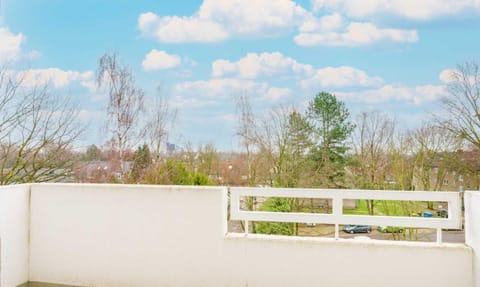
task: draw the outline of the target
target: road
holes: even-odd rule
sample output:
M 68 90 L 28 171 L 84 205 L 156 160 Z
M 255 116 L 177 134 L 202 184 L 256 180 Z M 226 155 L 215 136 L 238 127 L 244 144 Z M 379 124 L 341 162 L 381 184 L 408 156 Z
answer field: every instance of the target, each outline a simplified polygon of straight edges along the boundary
M 454 230 L 450 231 L 442 230 L 442 242 L 447 243 L 465 243 L 465 234 L 463 230 Z M 340 237 L 345 238 L 353 238 L 359 236 L 366 236 L 373 239 L 382 240 L 394 240 L 394 236 L 389 233 L 381 233 L 375 230 L 368 234 L 347 234 L 341 231 Z M 410 241 L 431 242 L 436 242 L 436 230 L 422 229 L 418 229 L 418 235 L 417 240 L 413 239 L 414 240 L 406 240 Z M 408 232 L 406 236 L 408 238 Z M 399 236 L 402 237 L 402 235 Z

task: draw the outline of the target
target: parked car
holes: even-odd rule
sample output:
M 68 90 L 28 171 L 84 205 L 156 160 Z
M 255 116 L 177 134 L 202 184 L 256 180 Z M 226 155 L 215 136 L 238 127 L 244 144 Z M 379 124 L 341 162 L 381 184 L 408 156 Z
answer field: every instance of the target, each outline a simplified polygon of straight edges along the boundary
M 433 213 L 428 211 L 421 211 L 423 212 L 418 212 L 418 216 L 421 217 L 428 218 L 433 217 Z
M 379 226 L 378 225 L 377 230 L 383 233 L 402 233 L 404 229 L 403 227 L 385 226 Z
M 353 234 L 356 233 L 370 233 L 371 231 L 371 227 L 367 225 L 346 225 L 343 227 L 343 231 L 347 233 Z
M 448 210 L 446 209 L 441 209 L 437 210 L 437 215 L 438 217 L 447 218 L 448 216 Z

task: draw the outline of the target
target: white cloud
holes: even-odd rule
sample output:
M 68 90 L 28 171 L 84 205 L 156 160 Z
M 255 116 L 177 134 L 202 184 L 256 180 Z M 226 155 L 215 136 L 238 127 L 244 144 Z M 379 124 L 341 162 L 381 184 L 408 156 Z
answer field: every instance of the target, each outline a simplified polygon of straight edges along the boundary
M 259 36 L 271 35 L 277 33 L 283 29 L 294 27 L 301 23 L 308 14 L 306 10 L 291 0 L 278 0 L 274 1 L 268 0 L 204 0 L 199 9 L 194 15 L 186 17 L 170 16 L 161 17 L 151 12 L 141 14 L 138 20 L 138 26 L 141 33 L 147 36 L 154 37 L 161 42 L 216 42 L 225 40 L 233 35 L 250 36 L 254 35 Z
M 204 0 L 198 14 L 200 18 L 204 17 L 226 25 L 231 32 L 240 34 L 263 33 L 271 31 L 279 28 L 281 29 L 291 27 L 298 23 L 307 15 L 307 11 L 293 1 L 289 0 L 278 0 L 274 1 L 268 0 Z
M 480 0 L 391 0 L 370 0 L 366 1 L 352 0 L 313 0 L 314 10 L 326 10 L 338 12 L 354 18 L 367 18 L 372 16 L 389 14 L 405 18 L 419 20 L 427 20 L 445 16 L 454 15 L 464 12 L 469 12 L 473 11 L 480 12 Z
M 307 27 L 303 27 L 303 31 L 310 31 L 308 32 L 300 32 L 294 39 L 297 44 L 301 46 L 358 46 L 369 45 L 376 42 L 386 41 L 390 41 L 398 43 L 410 43 L 418 41 L 418 33 L 414 30 L 392 29 L 379 28 L 371 23 L 352 22 L 342 31 L 328 31 L 320 24 L 316 25 L 312 24 Z
M 249 80 L 253 80 L 263 78 L 273 78 L 277 79 L 280 77 L 297 80 L 300 87 L 306 90 L 316 90 L 327 87 L 366 87 L 379 86 L 383 84 L 382 78 L 375 76 L 371 76 L 361 70 L 349 66 L 333 67 L 328 67 L 315 70 L 311 65 L 303 64 L 278 52 L 257 54 L 249 52 L 246 56 L 235 62 L 228 61 L 223 59 L 212 62 L 212 76 L 220 80 L 221 77 L 234 77 L 238 79 Z M 280 97 L 280 89 L 270 91 L 271 98 L 279 98 L 287 95 L 287 91 L 283 89 Z
M 143 69 L 146 71 L 151 71 L 169 69 L 176 67 L 180 65 L 182 61 L 180 56 L 168 54 L 167 52 L 153 49 L 146 55 L 142 63 Z
M 32 87 L 50 84 L 55 88 L 61 88 L 65 87 L 69 85 L 75 81 L 79 81 L 84 87 L 89 87 L 94 75 L 92 71 L 81 72 L 75 71 L 66 71 L 56 68 L 49 68 L 45 69 L 33 69 L 22 71 L 17 73 L 17 79 L 21 81 L 23 85 L 28 87 Z
M 313 74 L 314 70 L 311 65 L 302 64 L 291 58 L 285 56 L 279 52 L 274 52 L 270 53 L 261 53 L 263 54 L 250 53 L 236 62 L 231 62 L 223 59 L 213 62 L 212 67 L 212 75 L 215 77 L 222 77 L 227 75 L 231 75 L 246 79 L 253 79 L 265 76 L 268 77 L 282 75 L 296 75 L 304 77 Z
M 413 87 L 386 85 L 380 88 L 358 92 L 342 92 L 334 93 L 342 100 L 355 102 L 378 103 L 392 101 L 399 101 L 406 102 L 418 105 L 439 100 L 447 95 L 446 87 L 442 85 L 437 86 L 433 85 L 428 85 Z
M 161 42 L 173 43 L 190 42 L 216 42 L 225 40 L 229 37 L 228 33 L 224 30 L 222 26 L 214 22 L 207 19 L 201 19 L 197 17 L 180 17 L 174 16 L 160 17 L 150 12 L 140 15 L 138 22 L 139 28 L 142 34 L 155 38 Z
M 305 22 L 299 27 L 299 31 L 302 33 L 318 32 L 319 31 L 325 32 L 334 31 L 344 26 L 344 19 L 340 14 L 336 13 L 335 14 L 324 16 L 319 19 L 313 17 Z
M 288 88 L 284 88 L 270 87 L 267 92 L 263 98 L 269 101 L 275 102 L 290 96 L 292 91 Z
M 220 79 L 216 79 L 193 81 L 184 82 L 174 86 L 174 94 L 178 95 L 191 96 L 198 98 L 209 98 L 217 100 L 222 99 L 226 99 L 239 93 L 246 92 L 254 94 L 260 91 L 267 91 L 267 83 L 258 83 L 254 81 L 229 78 L 224 78 Z
M 195 107 L 218 106 L 223 105 L 226 101 L 233 102 L 233 97 L 245 93 L 253 97 L 262 101 L 274 102 L 278 102 L 291 95 L 292 91 L 288 88 L 271 87 L 265 82 L 259 82 L 251 80 L 228 78 L 215 78 L 210 80 L 190 81 L 181 83 L 176 85 L 173 89 L 173 95 L 172 104 L 177 107 Z
M 378 86 L 384 83 L 381 77 L 375 76 L 370 76 L 364 71 L 354 68 L 346 66 L 339 67 L 329 67 L 318 69 L 313 76 L 304 80 L 300 81 L 300 85 L 303 89 L 310 90 L 317 90 L 326 87 L 363 87 Z
M 11 61 L 15 61 L 21 58 L 22 54 L 21 47 L 22 44 L 26 39 L 24 35 L 20 33 L 16 35 L 11 33 L 8 28 L 4 28 L 0 27 L 0 63 L 6 63 Z
M 457 70 L 451 69 L 445 69 L 439 74 L 439 78 L 442 82 L 447 83 L 447 84 L 452 82 L 453 80 L 454 82 L 454 77 L 458 72 Z

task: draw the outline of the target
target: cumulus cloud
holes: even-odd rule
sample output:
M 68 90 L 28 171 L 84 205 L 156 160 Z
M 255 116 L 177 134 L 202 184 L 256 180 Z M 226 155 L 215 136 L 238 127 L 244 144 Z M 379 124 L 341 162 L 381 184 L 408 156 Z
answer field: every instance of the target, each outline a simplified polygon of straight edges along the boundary
M 393 0 L 371 0 L 367 1 L 349 0 L 313 0 L 314 10 L 326 10 L 338 12 L 354 18 L 365 18 L 383 14 L 389 14 L 409 19 L 422 20 L 428 20 L 445 16 L 454 15 L 468 11 L 473 11 L 480 12 L 480 0 Z
M 181 56 L 169 54 L 166 52 L 153 49 L 146 56 L 142 63 L 143 69 L 146 71 L 152 71 L 168 69 L 174 68 L 180 65 L 182 61 L 180 57 Z
M 241 92 L 256 93 L 260 91 L 266 91 L 268 85 L 265 83 L 258 83 L 254 81 L 231 78 L 224 78 L 220 79 L 215 79 L 183 82 L 176 85 L 173 90 L 175 95 L 191 96 L 215 99 L 215 100 L 222 99 L 226 99 Z
M 337 30 L 344 26 L 344 18 L 340 14 L 336 13 L 331 15 L 327 15 L 320 18 L 316 18 L 312 17 L 304 22 L 299 28 L 300 33 L 321 32 L 328 32 Z
M 297 29 L 299 33 L 294 39 L 296 44 L 303 46 L 360 46 L 382 41 L 389 41 L 397 43 L 410 43 L 418 41 L 418 34 L 416 30 L 377 27 L 374 23 L 369 22 L 353 21 L 349 18 L 361 18 L 374 14 L 394 11 L 401 12 L 405 10 L 408 16 L 408 11 L 423 13 L 419 10 L 407 8 L 420 1 L 405 4 L 411 0 L 393 0 L 392 5 L 386 0 L 359 1 L 355 0 L 340 1 L 336 0 L 314 0 L 314 9 L 332 13 L 319 18 L 315 17 L 312 11 L 308 11 L 291 0 L 204 0 L 195 14 L 188 16 L 160 16 L 151 12 L 142 13 L 138 19 L 138 28 L 143 35 L 155 38 L 160 42 L 173 43 L 196 42 L 220 42 L 232 37 L 267 37 Z M 424 5 L 421 0 L 419 6 L 426 9 L 424 13 L 429 13 L 428 5 Z M 455 0 L 444 0 L 456 7 L 461 5 L 452 4 Z M 440 0 L 424 0 L 433 3 Z M 472 2 L 480 0 L 463 0 Z M 445 7 L 439 4 L 434 7 Z M 342 16 L 347 15 L 348 19 Z
M 284 88 L 270 87 L 263 98 L 269 101 L 275 102 L 290 96 L 292 91 L 288 88 Z
M 343 100 L 355 102 L 374 103 L 378 103 L 390 101 L 400 101 L 418 105 L 439 100 L 447 95 L 446 87 L 442 85 L 427 85 L 412 87 L 389 85 L 385 85 L 377 89 L 373 89 L 359 92 L 339 92 L 335 94 Z
M 229 37 L 229 35 L 221 25 L 208 19 L 203 19 L 196 17 L 182 17 L 172 16 L 160 17 L 150 12 L 141 14 L 138 20 L 138 26 L 140 30 L 144 35 L 156 38 L 160 42 L 172 43 L 191 42 L 215 42 L 222 41 Z
M 277 102 L 292 95 L 292 91 L 288 88 L 271 87 L 268 83 L 251 80 L 234 78 L 212 78 L 214 79 L 195 81 L 189 81 L 177 84 L 173 89 L 173 104 L 177 107 L 196 107 L 217 106 L 221 105 L 226 101 L 232 101 L 232 97 L 243 93 L 247 93 L 253 97 L 262 101 Z
M 318 69 L 312 77 L 300 81 L 300 85 L 303 89 L 310 90 L 316 90 L 327 87 L 365 87 L 378 86 L 384 83 L 381 77 L 375 76 L 370 76 L 364 71 L 352 67 L 344 66 L 339 67 L 329 67 Z
M 454 81 L 454 75 L 459 72 L 458 71 L 451 69 L 446 69 L 440 72 L 442 73 L 439 74 L 439 78 L 442 82 L 447 83 L 452 83 L 450 82 Z
M 26 41 L 26 37 L 22 33 L 14 34 L 10 32 L 8 28 L 0 27 L 0 64 L 3 64 L 19 60 L 23 58 L 32 59 L 39 57 L 39 52 L 35 51 L 29 53 L 23 54 L 21 45 Z
M 138 23 L 138 27 L 142 34 L 148 36 L 156 38 L 160 42 L 176 43 L 185 42 L 216 42 L 225 40 L 233 35 L 248 36 L 254 35 L 259 36 L 269 35 L 277 33 L 283 29 L 294 27 L 300 24 L 309 13 L 303 8 L 291 0 L 245 0 L 241 1 L 235 0 L 204 0 L 199 9 L 194 15 L 185 17 L 171 16 L 159 16 L 151 12 L 144 13 L 139 16 Z
M 360 46 L 369 45 L 373 43 L 384 41 L 389 41 L 399 43 L 410 43 L 418 41 L 418 34 L 416 30 L 411 30 L 384 28 L 379 28 L 375 25 L 371 23 L 355 22 L 350 23 L 346 27 L 333 31 L 333 27 L 338 29 L 341 25 L 336 26 L 334 25 L 329 26 L 321 23 L 321 19 L 318 23 L 314 21 L 310 24 L 305 24 L 301 27 L 300 32 L 294 39 L 296 43 L 301 46 Z
M 62 88 L 67 86 L 76 81 L 80 82 L 84 87 L 89 87 L 94 77 L 93 71 L 80 72 L 76 71 L 66 71 L 56 68 L 49 68 L 45 69 L 33 69 L 22 71 L 17 73 L 17 79 L 21 81 L 24 86 L 28 87 L 32 87 L 46 85 L 51 84 L 55 88 Z
M 212 67 L 212 75 L 215 77 L 234 76 L 246 79 L 253 79 L 265 76 L 269 77 L 278 75 L 307 76 L 313 74 L 314 68 L 310 65 L 302 64 L 291 58 L 285 56 L 279 52 L 257 54 L 255 53 L 248 53 L 246 56 L 235 62 L 228 61 L 223 59 L 213 62 Z

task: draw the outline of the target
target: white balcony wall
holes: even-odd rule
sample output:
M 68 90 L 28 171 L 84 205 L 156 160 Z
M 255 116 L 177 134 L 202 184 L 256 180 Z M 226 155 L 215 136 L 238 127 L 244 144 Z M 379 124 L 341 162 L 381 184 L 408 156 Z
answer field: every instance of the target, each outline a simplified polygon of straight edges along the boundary
M 474 252 L 474 260 L 473 264 L 474 274 L 474 287 L 480 287 L 480 191 L 467 191 L 465 195 L 465 231 L 466 243 L 473 248 Z
M 472 287 L 472 249 L 462 244 L 415 243 L 297 238 L 226 234 L 226 221 L 227 211 L 226 193 L 223 188 L 208 187 L 204 188 L 187 187 L 100 185 L 65 185 L 37 184 L 32 186 L 30 265 L 30 280 L 86 286 L 139 286 L 208 287 L 247 286 L 251 287 L 312 286 L 367 286 L 371 287 L 400 286 Z
M 221 260 L 228 256 L 223 248 L 224 238 L 226 231 L 226 198 L 222 188 L 166 187 L 127 185 L 39 185 L 32 186 L 30 280 L 35 281 L 86 286 L 176 286 L 213 286 L 217 279 L 217 268 L 221 267 Z
M 6 186 L 0 187 L 0 287 L 16 286 L 27 281 L 29 277 L 28 270 L 28 256 L 29 248 L 28 244 L 29 220 L 29 185 L 19 185 L 17 186 Z
M 358 286 L 380 287 L 391 286 L 457 286 L 472 286 L 471 273 L 471 253 L 469 249 L 458 245 L 446 245 L 438 246 L 422 243 L 407 243 L 349 240 L 312 240 L 301 238 L 294 239 L 278 238 L 274 239 L 266 236 L 251 236 L 248 240 L 237 236 L 228 239 L 231 254 L 235 254 L 230 276 L 235 277 L 239 272 L 244 278 L 237 286 L 331 286 L 337 287 Z

